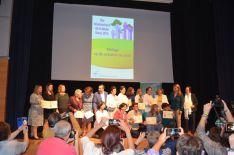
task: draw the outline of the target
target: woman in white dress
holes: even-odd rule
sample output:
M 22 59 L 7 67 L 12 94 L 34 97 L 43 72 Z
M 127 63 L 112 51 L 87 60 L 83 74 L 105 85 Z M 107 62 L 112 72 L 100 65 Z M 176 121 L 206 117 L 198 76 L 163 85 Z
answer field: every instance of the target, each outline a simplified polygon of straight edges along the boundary
M 110 89 L 110 93 L 107 97 L 107 99 L 106 104 L 108 113 L 110 118 L 113 119 L 114 113 L 116 112 L 118 105 L 118 96 L 117 98 L 116 93 L 117 91 L 115 86 L 112 86 Z

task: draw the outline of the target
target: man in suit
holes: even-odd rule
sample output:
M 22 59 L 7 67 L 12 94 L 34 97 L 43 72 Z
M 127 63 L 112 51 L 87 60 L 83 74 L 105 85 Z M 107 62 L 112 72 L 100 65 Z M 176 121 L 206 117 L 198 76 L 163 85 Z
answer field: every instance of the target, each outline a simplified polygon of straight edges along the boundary
M 196 119 L 196 114 L 198 103 L 198 101 L 195 94 L 191 92 L 191 87 L 189 86 L 188 85 L 185 89 L 184 106 L 185 125 L 185 131 L 188 132 L 188 131 L 195 132 L 196 126 L 196 122 L 195 117 Z
M 106 92 L 105 91 L 105 86 L 102 84 L 98 86 L 98 93 L 97 91 L 94 95 L 93 102 L 93 108 L 95 113 L 97 110 L 97 108 L 99 104 L 101 101 L 106 103 L 108 93 Z

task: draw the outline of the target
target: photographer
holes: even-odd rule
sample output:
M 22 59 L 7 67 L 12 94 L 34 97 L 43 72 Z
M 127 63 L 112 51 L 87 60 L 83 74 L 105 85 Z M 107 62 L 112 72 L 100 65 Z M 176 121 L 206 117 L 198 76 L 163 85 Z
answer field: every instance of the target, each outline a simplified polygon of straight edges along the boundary
M 37 154 L 38 155 L 52 154 L 61 155 L 69 154 L 70 155 L 77 155 L 79 154 L 78 145 L 78 140 L 79 134 L 78 136 L 78 130 L 74 136 L 75 140 L 74 141 L 74 146 L 67 144 L 72 133 L 72 129 L 70 123 L 64 120 L 61 120 L 55 124 L 54 129 L 55 137 L 49 138 L 46 139 L 42 141 L 38 149 Z
M 120 126 L 119 127 L 117 126 L 111 125 L 106 128 L 101 137 L 101 145 L 95 145 L 94 142 L 90 141 L 89 138 L 91 138 L 98 130 L 104 126 L 106 126 L 106 122 L 109 120 L 107 118 L 103 117 L 100 123 L 97 125 L 89 132 L 87 134 L 85 137 L 81 138 L 81 142 L 83 146 L 83 154 L 86 155 L 98 155 L 102 154 L 106 155 L 119 154 L 130 155 L 134 155 L 134 146 L 129 127 L 127 125 L 124 121 L 121 120 L 120 122 Z M 124 149 L 123 145 L 121 143 L 121 128 L 124 132 L 125 131 L 128 142 L 129 149 Z
M 198 126 L 196 130 L 197 135 L 201 140 L 202 138 L 203 144 L 205 149 L 208 154 L 209 155 L 226 155 L 227 153 L 226 148 L 221 145 L 221 144 L 216 142 L 212 140 L 206 135 L 205 131 L 205 127 L 207 120 L 208 117 L 211 109 L 212 109 L 212 105 L 211 103 L 207 103 L 206 105 L 205 103 L 203 110 L 203 114 L 201 118 Z M 229 111 L 227 107 L 225 107 L 226 105 L 227 104 L 223 104 L 225 105 L 224 107 L 226 108 L 223 109 L 227 110 L 226 114 L 228 114 L 227 117 L 229 119 L 231 119 L 231 117 L 228 113 L 228 111 Z
M 23 125 L 20 127 L 15 131 L 11 133 L 9 124 L 4 122 L 0 122 L 0 154 L 3 155 L 17 155 L 22 153 L 26 151 L 27 148 L 29 143 L 28 132 L 28 126 L 24 125 Z M 23 142 L 19 142 L 16 140 L 14 140 L 17 135 L 23 131 L 24 138 Z

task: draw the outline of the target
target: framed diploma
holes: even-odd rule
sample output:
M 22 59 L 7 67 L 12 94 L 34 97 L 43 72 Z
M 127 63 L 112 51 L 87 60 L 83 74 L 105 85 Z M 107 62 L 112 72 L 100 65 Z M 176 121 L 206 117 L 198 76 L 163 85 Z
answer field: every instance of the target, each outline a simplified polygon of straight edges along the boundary
M 157 123 L 157 118 L 155 117 L 146 117 L 146 123 L 150 125 L 156 125 Z
M 138 108 L 141 110 L 145 110 L 145 103 L 138 103 Z
M 163 118 L 166 119 L 173 119 L 174 115 L 173 111 L 163 111 Z
M 42 100 L 41 103 L 41 107 L 45 109 L 57 109 L 58 108 L 57 104 L 58 105 L 57 101 L 48 101 Z

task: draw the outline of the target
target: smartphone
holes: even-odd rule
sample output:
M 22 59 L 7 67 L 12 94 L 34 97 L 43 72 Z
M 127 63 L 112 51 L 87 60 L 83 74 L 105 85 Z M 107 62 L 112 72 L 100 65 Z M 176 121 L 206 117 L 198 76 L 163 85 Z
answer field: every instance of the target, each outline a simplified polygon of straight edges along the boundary
M 225 131 L 229 133 L 233 133 L 234 131 L 234 122 L 228 122 L 230 123 L 226 123 L 225 130 Z
M 167 128 L 166 135 L 172 137 L 170 136 L 179 137 L 179 133 L 181 132 L 181 129 L 177 128 Z
M 76 133 L 73 129 L 70 133 L 69 138 L 75 138 L 75 135 Z
M 17 126 L 18 128 L 23 125 L 27 125 L 27 117 L 18 117 L 17 120 Z
M 120 124 L 120 120 L 113 119 L 109 119 L 109 125 L 114 125 L 119 126 Z

